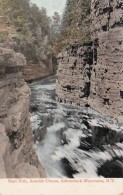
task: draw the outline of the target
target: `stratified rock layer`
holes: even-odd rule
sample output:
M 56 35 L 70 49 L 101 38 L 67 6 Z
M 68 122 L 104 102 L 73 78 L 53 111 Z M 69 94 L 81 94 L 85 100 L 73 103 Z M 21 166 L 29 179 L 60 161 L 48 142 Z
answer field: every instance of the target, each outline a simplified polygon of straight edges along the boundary
M 93 32 L 93 39 L 98 38 L 99 44 L 97 50 L 97 64 L 94 65 L 93 68 L 91 80 L 91 101 L 91 105 L 96 109 L 107 114 L 110 113 L 110 115 L 114 116 L 121 120 L 123 119 L 123 63 L 123 9 L 123 1 L 112 0 L 96 1 L 92 1 L 92 10 Z
M 42 64 L 34 64 L 30 62 L 29 61 L 25 67 L 24 66 L 22 73 L 23 71 L 23 76 L 24 80 L 28 82 L 29 81 L 33 81 L 49 76 L 53 74 L 52 66 L 49 62 L 49 66 L 47 68 L 43 63 L 42 61 Z
M 19 53 L 15 53 L 13 50 L 0 47 L 0 141 L 1 145 L 0 154 L 0 178 L 21 177 L 45 177 L 44 171 L 40 164 L 37 156 L 34 149 L 32 139 L 32 135 L 30 126 L 29 113 L 29 102 L 30 90 L 26 84 L 22 77 L 22 68 L 26 65 L 26 61 L 23 55 Z
M 43 78 L 52 74 L 53 74 L 53 71 L 52 58 L 46 59 L 46 61 L 44 62 L 40 59 L 40 55 L 36 53 L 36 49 L 34 44 L 29 42 L 23 41 L 21 39 L 18 35 L 14 34 L 9 34 L 9 35 L 6 40 L 3 44 L 1 42 L 0 44 L 2 47 L 14 50 L 16 52 L 22 53 L 25 56 L 27 64 L 22 68 L 23 77 L 25 81 L 32 81 Z
M 123 18 L 123 1 L 109 0 L 100 1 L 96 0 L 92 1 L 92 41 L 85 43 L 81 45 L 75 42 L 71 44 L 69 48 L 58 56 L 59 66 L 57 75 L 58 75 L 56 92 L 58 96 L 60 101 L 71 102 L 78 104 L 84 104 L 89 105 L 100 112 L 112 116 L 116 118 L 121 122 L 123 118 L 123 57 Z

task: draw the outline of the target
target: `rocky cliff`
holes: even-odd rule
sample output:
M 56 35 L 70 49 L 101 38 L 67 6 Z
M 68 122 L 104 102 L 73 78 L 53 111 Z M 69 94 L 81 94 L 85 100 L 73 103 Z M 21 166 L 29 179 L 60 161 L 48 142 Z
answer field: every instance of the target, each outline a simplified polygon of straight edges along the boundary
M 29 113 L 29 99 L 30 91 L 27 85 L 22 77 L 22 68 L 26 65 L 26 61 L 23 55 L 19 53 L 15 53 L 13 50 L 0 47 L 0 140 L 1 144 L 0 157 L 0 178 L 8 178 L 14 177 L 18 178 L 39 177 L 45 177 L 44 171 L 39 162 L 33 146 L 32 135 L 30 126 Z
M 29 81 L 41 78 L 50 75 L 52 72 L 52 66 L 51 59 L 53 52 L 53 48 L 51 30 L 51 20 L 47 14 L 46 10 L 44 8 L 40 8 L 34 4 L 29 1 L 31 0 L 21 0 L 23 1 L 15 0 L 10 0 L 12 1 L 4 0 L 4 2 L 0 0 L 1 7 L 0 8 L 0 43 L 4 42 L 4 46 L 6 43 L 6 48 L 10 48 L 17 52 L 21 53 L 25 56 L 27 61 L 27 64 L 23 69 L 24 80 Z
M 91 105 L 97 109 L 107 114 L 109 113 L 113 116 L 116 116 L 119 120 L 123 118 L 122 112 L 123 108 L 123 57 L 122 53 L 123 49 L 123 12 L 123 1 L 111 0 L 107 0 L 100 2 L 96 1 L 92 1 L 92 10 L 93 32 L 93 39 L 97 37 L 99 44 L 97 50 L 97 63 L 93 67 L 91 82 L 93 87 L 91 91 L 91 97 L 93 100 Z
M 9 49 L 13 49 L 16 52 L 22 53 L 26 58 L 26 62 L 27 62 L 25 66 L 23 67 L 22 71 L 24 80 L 27 81 L 31 81 L 43 78 L 44 77 L 51 75 L 54 72 L 52 62 L 52 58 L 51 56 L 48 60 L 48 57 L 45 58 L 47 59 L 43 61 L 38 53 L 37 49 L 34 43 L 26 40 L 23 40 L 23 38 L 15 33 L 16 34 L 9 34 L 4 42 L 0 44 L 1 46 Z M 56 66 L 56 63 L 53 65 Z
M 100 1 L 96 0 L 92 0 L 91 6 L 92 8 L 92 41 L 80 44 L 76 42 L 72 44 L 62 53 L 58 55 L 59 66 L 57 75 L 58 75 L 56 92 L 58 96 L 60 101 L 64 101 L 73 102 L 77 104 L 85 104 L 92 107 L 97 110 L 107 115 L 112 116 L 116 118 L 121 121 L 123 112 L 122 113 L 123 105 L 123 76 L 122 78 L 123 70 L 123 57 L 122 53 L 123 47 L 123 28 L 122 24 L 123 22 L 122 18 L 123 12 L 123 1 L 110 0 Z

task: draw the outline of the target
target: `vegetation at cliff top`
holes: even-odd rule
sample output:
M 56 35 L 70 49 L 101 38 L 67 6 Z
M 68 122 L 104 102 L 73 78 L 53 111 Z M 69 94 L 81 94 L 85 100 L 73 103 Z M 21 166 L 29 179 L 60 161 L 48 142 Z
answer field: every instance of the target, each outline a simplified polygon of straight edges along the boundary
M 37 7 L 37 5 L 31 3 L 30 0 L 0 0 L 0 42 L 2 42 L 6 41 L 8 35 L 13 34 L 19 37 L 21 46 L 22 46 L 22 51 L 27 50 L 26 54 L 27 53 L 29 53 L 28 48 L 33 48 L 33 55 L 35 55 L 35 59 L 39 60 L 40 61 L 42 60 L 47 61 L 52 55 L 54 53 L 53 48 L 53 43 L 55 39 L 56 34 L 55 30 L 57 30 L 57 23 L 59 23 L 60 18 L 58 14 L 56 13 L 55 12 L 53 18 L 48 17 L 47 14 L 46 9 Z M 12 28 L 9 31 L 8 28 Z M 24 55 L 26 56 L 25 52 Z
M 61 48 L 67 47 L 70 43 L 76 40 L 77 41 L 81 43 L 86 41 L 90 40 L 90 26 L 91 22 L 90 15 L 90 6 L 91 0 L 67 0 L 65 9 L 63 15 L 61 27 L 61 34 L 59 42 Z
M 57 11 L 52 18 L 48 17 L 47 14 L 46 9 L 44 8 L 39 9 L 35 4 L 31 4 L 30 0 L 0 0 L 0 14 L 1 12 L 0 21 L 0 25 L 8 26 L 16 29 L 9 31 L 9 33 L 13 34 L 18 33 L 16 34 L 20 36 L 23 43 L 26 42 L 33 44 L 35 51 L 36 55 L 43 59 L 45 59 L 52 55 L 54 52 L 59 53 L 63 48 L 68 47 L 69 44 L 75 40 L 81 43 L 90 40 L 90 22 L 91 24 L 90 15 L 90 0 L 67 0 L 64 12 L 62 18 L 62 23 L 60 17 Z M 0 31 L 0 41 L 3 41 L 8 35 L 8 31 Z

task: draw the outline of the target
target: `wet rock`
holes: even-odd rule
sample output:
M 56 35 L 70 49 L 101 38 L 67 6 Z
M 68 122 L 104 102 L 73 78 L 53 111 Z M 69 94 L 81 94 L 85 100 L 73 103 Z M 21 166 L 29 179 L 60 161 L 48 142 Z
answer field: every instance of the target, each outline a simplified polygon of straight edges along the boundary
M 40 139 L 37 147 L 40 152 L 39 157 L 41 153 L 44 165 L 48 173 L 48 175 L 56 177 L 68 177 L 72 178 L 83 177 L 81 178 L 90 177 L 98 177 L 98 168 L 105 164 L 108 161 L 116 162 L 114 161 L 119 158 L 120 163 L 122 163 L 122 157 L 123 139 L 122 123 L 120 123 L 112 117 L 108 117 L 96 111 L 90 107 L 71 105 L 72 104 L 62 102 L 62 104 L 57 101 L 56 104 L 57 106 L 52 108 L 48 111 L 48 106 L 55 102 L 53 98 L 52 100 L 52 92 L 48 91 L 47 83 L 42 88 L 40 81 L 39 83 L 33 85 L 33 89 L 32 93 L 35 94 L 33 101 L 39 106 L 39 112 L 44 114 L 44 118 L 41 117 L 42 124 L 46 123 L 45 129 L 42 127 L 36 126 L 33 128 L 37 128 L 37 135 L 41 135 L 45 131 L 45 135 L 41 141 Z M 37 94 L 34 88 L 36 88 L 40 85 L 40 89 Z M 47 121 L 47 117 L 53 123 L 51 124 Z M 47 100 L 45 98 L 41 98 L 42 94 Z M 112 174 L 110 171 L 109 178 Z M 47 116 L 46 112 L 49 112 Z M 105 173 L 105 169 L 102 173 Z M 37 111 L 35 114 L 37 115 Z M 46 163 L 48 160 L 48 164 Z
M 70 178 L 74 178 L 73 175 L 79 172 L 75 170 L 74 170 L 71 165 L 69 161 L 68 162 L 67 158 L 63 158 L 65 159 L 62 159 L 63 166 L 68 177 Z
M 31 113 L 34 112 L 38 111 L 38 106 L 33 104 L 33 105 L 30 106 L 30 111 Z
M 122 159 L 115 159 L 111 161 L 109 161 L 107 162 L 102 165 L 98 170 L 98 175 L 103 176 L 106 178 L 123 178 L 123 164 Z

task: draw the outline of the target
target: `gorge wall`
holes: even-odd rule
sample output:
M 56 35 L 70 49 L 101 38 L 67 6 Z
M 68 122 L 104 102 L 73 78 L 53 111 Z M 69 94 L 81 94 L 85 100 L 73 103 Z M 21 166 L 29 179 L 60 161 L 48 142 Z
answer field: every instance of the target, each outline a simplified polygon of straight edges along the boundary
M 26 62 L 25 58 L 22 54 L 13 52 L 13 50 L 0 47 L 0 141 L 1 145 L 0 156 L 0 178 L 30 178 L 35 177 L 33 178 L 45 177 L 44 171 L 40 164 L 33 145 L 32 136 L 30 125 L 29 114 L 29 102 L 30 90 L 22 77 L 22 70 L 25 65 L 26 67 Z
M 5 48 L 9 48 L 14 50 L 16 52 L 22 53 L 26 58 L 27 64 L 23 69 L 23 74 L 24 78 L 26 81 L 30 81 L 42 78 L 52 74 L 53 70 L 52 65 L 52 56 L 53 52 L 52 43 L 51 20 L 46 11 L 44 8 L 40 8 L 35 4 L 34 4 L 29 0 L 20 1 L 16 0 L 12 0 L 8 2 L 7 0 L 4 1 L 0 0 L 1 7 L 0 8 L 0 46 L 3 42 L 5 47 Z
M 116 118 L 120 121 L 122 121 L 123 111 L 123 54 L 122 56 L 123 48 L 123 1 L 111 0 L 106 0 L 102 1 L 96 0 L 92 0 L 91 6 L 92 8 L 92 40 L 89 42 L 80 44 L 75 42 L 68 47 L 63 53 L 59 54 L 58 59 L 59 65 L 57 75 L 58 76 L 56 93 L 58 96 L 60 101 L 73 102 L 79 105 L 82 104 L 90 105 L 92 107 L 96 110 L 105 114 Z
M 6 39 L 2 45 L 2 43 L 0 44 L 1 46 L 9 49 L 13 49 L 16 52 L 22 53 L 26 58 L 26 62 L 27 62 L 25 66 L 23 67 L 22 71 L 24 80 L 27 81 L 33 81 L 50 75 L 53 74 L 53 70 L 52 57 L 48 58 L 47 56 L 45 61 L 43 61 L 37 51 L 38 50 L 33 42 L 29 42 L 25 40 L 21 39 L 21 38 L 19 35 L 15 34 L 9 34 L 9 35 Z

